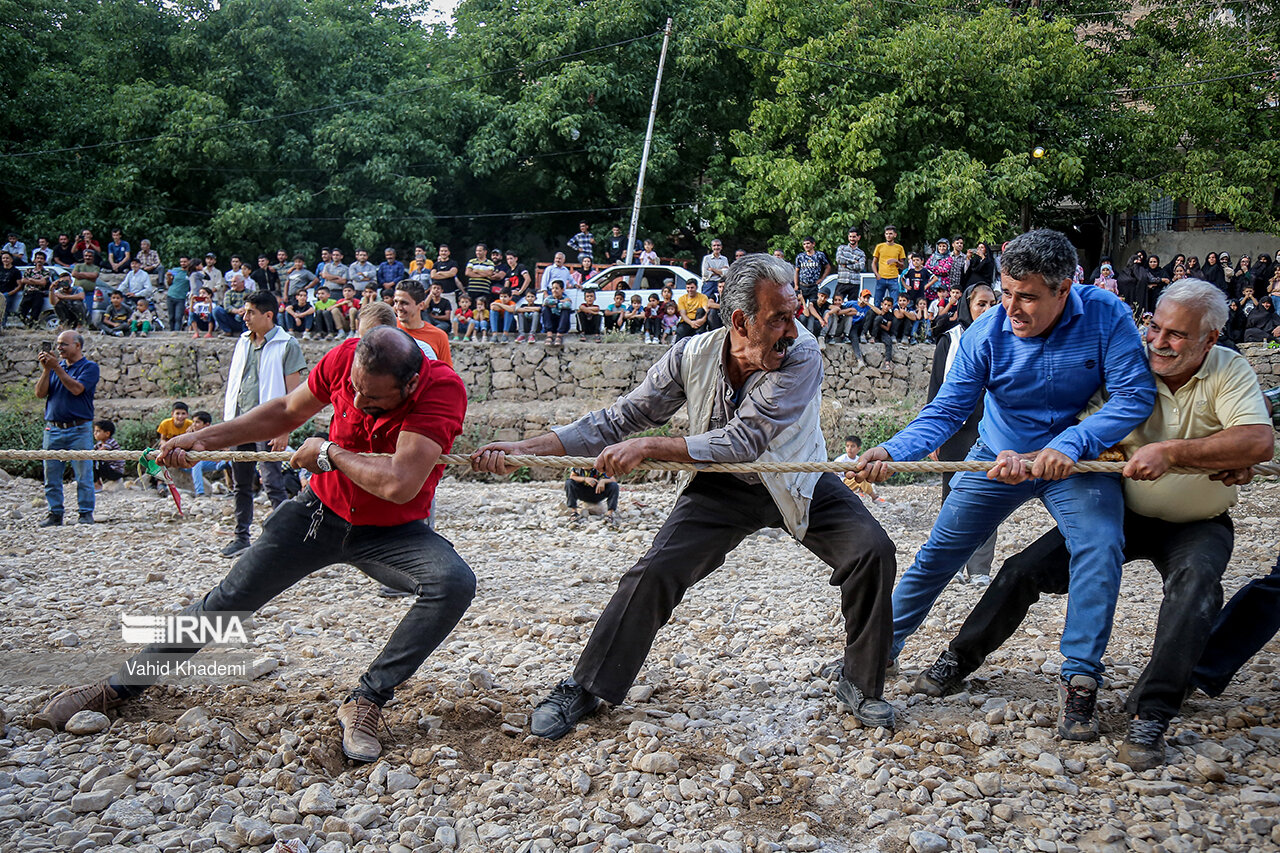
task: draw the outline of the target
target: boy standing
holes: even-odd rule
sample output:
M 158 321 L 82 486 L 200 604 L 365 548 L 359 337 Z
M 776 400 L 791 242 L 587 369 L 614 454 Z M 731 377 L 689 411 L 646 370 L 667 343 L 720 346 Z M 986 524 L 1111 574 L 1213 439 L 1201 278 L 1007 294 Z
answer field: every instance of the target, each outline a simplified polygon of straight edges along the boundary
M 889 224 L 884 231 L 884 242 L 877 244 L 873 251 L 876 279 L 872 305 L 879 305 L 887 293 L 895 301 L 898 293 L 898 278 L 905 266 L 905 252 L 902 246 L 896 242 L 898 232 L 895 226 Z

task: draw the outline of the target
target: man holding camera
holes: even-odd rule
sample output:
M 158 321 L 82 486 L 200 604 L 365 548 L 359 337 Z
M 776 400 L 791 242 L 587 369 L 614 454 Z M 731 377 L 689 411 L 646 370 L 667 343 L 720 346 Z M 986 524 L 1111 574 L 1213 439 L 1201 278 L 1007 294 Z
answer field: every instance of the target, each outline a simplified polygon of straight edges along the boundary
M 64 272 L 59 277 L 50 293 L 50 301 L 57 316 L 65 328 L 74 330 L 83 325 L 88 325 L 84 289 L 76 284 L 70 273 Z
M 48 450 L 92 450 L 94 445 L 92 426 L 94 415 L 94 395 L 99 376 L 99 366 L 83 356 L 83 337 L 78 331 L 68 330 L 60 334 L 54 347 L 42 343 L 37 358 L 42 372 L 35 386 L 36 398 L 46 399 L 42 448 Z M 39 527 L 60 526 L 63 522 L 63 480 L 65 461 L 45 460 L 44 465 L 44 483 L 48 514 Z M 92 461 L 82 460 L 71 463 L 77 484 L 79 523 L 94 524 L 95 493 Z

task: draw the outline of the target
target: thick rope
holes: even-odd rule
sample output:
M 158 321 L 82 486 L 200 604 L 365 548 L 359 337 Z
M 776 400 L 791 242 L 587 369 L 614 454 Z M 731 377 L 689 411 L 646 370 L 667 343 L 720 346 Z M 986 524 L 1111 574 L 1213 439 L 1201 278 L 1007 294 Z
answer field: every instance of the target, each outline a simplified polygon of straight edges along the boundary
M 852 468 L 848 463 L 827 462 L 729 463 L 689 463 L 646 460 L 636 470 L 663 471 L 692 471 L 738 473 L 824 472 L 844 473 Z M 137 461 L 142 455 L 141 451 L 55 450 L 0 450 L 0 461 L 33 461 L 50 460 L 73 461 Z M 917 462 L 886 462 L 892 471 L 907 473 L 939 473 L 986 472 L 996 463 L 983 461 L 938 462 L 925 460 Z M 286 462 L 294 455 L 290 452 L 226 451 L 187 452 L 187 457 L 193 461 Z M 595 457 L 515 455 L 506 455 L 508 465 L 561 469 L 594 467 Z M 1075 465 L 1074 473 L 1120 473 L 1126 462 L 1081 461 Z M 464 454 L 442 454 L 439 461 L 445 465 L 470 466 L 470 457 Z M 1252 466 L 1256 476 L 1280 476 L 1280 462 Z M 1169 473 L 1206 475 L 1210 469 L 1175 467 Z

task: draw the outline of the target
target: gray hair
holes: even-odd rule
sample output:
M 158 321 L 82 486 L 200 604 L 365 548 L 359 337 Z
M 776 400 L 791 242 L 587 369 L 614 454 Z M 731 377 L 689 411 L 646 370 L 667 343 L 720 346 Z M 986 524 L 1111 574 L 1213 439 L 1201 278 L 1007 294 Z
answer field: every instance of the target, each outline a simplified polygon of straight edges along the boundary
M 731 264 L 724 278 L 724 287 L 720 302 L 720 313 L 727 326 L 734 312 L 741 310 L 749 320 L 755 321 L 759 308 L 756 289 L 759 282 L 766 281 L 780 285 L 793 286 L 796 269 L 786 261 L 764 253 L 752 253 L 738 259 Z
M 1031 275 L 1040 275 L 1051 292 L 1056 294 L 1062 282 L 1073 279 L 1078 261 L 1076 250 L 1064 234 L 1050 229 L 1039 229 L 1015 237 L 1004 250 L 1000 260 L 1001 271 L 1021 282 Z
M 1228 320 L 1229 312 L 1226 297 L 1215 285 L 1200 279 L 1186 278 L 1177 281 L 1166 287 L 1157 300 L 1156 307 L 1167 301 L 1175 303 L 1191 310 L 1201 321 L 1201 340 L 1212 332 L 1222 329 Z

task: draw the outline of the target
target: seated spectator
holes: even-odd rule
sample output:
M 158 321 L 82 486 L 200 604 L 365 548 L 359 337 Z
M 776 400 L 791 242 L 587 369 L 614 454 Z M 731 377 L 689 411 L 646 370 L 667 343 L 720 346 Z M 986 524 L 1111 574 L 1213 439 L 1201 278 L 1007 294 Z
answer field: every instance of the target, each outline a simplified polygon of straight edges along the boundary
M 361 292 L 360 309 L 361 310 L 370 305 L 383 301 L 378 294 L 376 287 L 369 286 L 364 288 Z
M 489 306 L 490 316 L 490 328 L 495 340 L 500 343 L 506 343 L 510 341 L 517 328 L 517 306 L 510 287 L 503 286 Z
M 131 333 L 137 337 L 146 337 L 152 331 L 155 318 L 145 298 L 138 298 L 135 303 L 135 309 L 130 316 L 129 320 Z
M 205 486 L 205 476 L 222 472 L 224 478 L 230 477 L 231 463 L 225 460 L 203 460 L 196 463 L 190 470 L 194 494 L 198 497 L 203 497 L 206 491 Z M 198 431 L 212 425 L 212 415 L 206 411 L 197 411 L 191 418 L 190 431 Z M 221 484 L 222 489 L 229 492 L 229 482 L 225 479 Z M 216 483 L 210 482 L 211 488 Z
M 94 461 L 94 481 L 96 491 L 102 491 L 105 482 L 122 480 L 125 475 L 125 464 L 124 460 L 106 461 Z M 122 449 L 115 438 L 116 427 L 111 420 L 102 419 L 94 422 L 93 429 L 93 436 L 95 441 L 94 450 L 105 451 L 117 451 Z
M 626 290 L 619 288 L 614 291 L 614 300 L 603 309 L 605 331 L 620 331 L 624 330 L 625 316 L 628 310 L 626 299 Z
M 837 292 L 830 300 L 830 305 L 823 317 L 825 342 L 829 343 L 833 341 L 839 342 L 847 339 L 853 311 L 845 306 L 843 296 Z
M 489 336 L 491 312 L 488 308 L 488 299 L 482 295 L 476 297 L 472 314 L 472 318 L 469 328 L 467 340 L 473 340 L 477 342 L 488 342 Z
M 650 294 L 644 310 L 644 326 L 645 336 L 644 343 L 649 344 L 656 344 L 661 341 L 663 334 L 663 326 L 664 304 L 656 294 Z
M 25 325 L 29 328 L 34 328 L 38 325 L 40 316 L 43 310 L 45 300 L 49 293 L 52 283 L 50 272 L 44 265 L 43 257 L 37 257 L 31 269 L 24 273 L 19 280 L 24 289 L 22 301 L 19 308 L 19 313 Z
M 633 335 L 638 335 L 645 331 L 645 324 L 646 314 L 639 294 L 632 294 L 630 298 L 630 304 L 623 313 L 622 317 L 627 331 Z
M 826 315 L 830 308 L 830 301 L 826 292 L 819 290 L 813 300 L 806 300 L 802 314 L 801 325 L 817 338 L 821 339 L 824 330 L 826 326 Z
M 465 293 L 460 293 L 457 298 L 458 307 L 451 312 L 451 326 L 452 340 L 459 341 L 465 339 L 470 340 L 474 332 L 474 316 L 470 297 Z
M 243 276 L 227 279 L 230 285 L 223 296 L 223 305 L 214 305 L 213 320 L 226 337 L 237 337 L 245 332 L 246 328 L 243 318 L 247 299 L 249 295 L 245 289 Z
M 0 293 L 5 298 L 0 305 L 4 309 L 3 317 L 5 321 L 11 316 L 17 316 L 18 308 L 21 302 L 23 288 L 21 283 L 22 275 L 15 262 L 12 254 L 7 252 L 0 252 Z
M 29 262 L 27 245 L 20 240 L 20 236 L 14 232 L 9 232 L 8 237 L 8 241 L 0 248 L 0 252 L 6 252 L 10 253 L 18 264 L 25 265 Z M 52 258 L 46 257 L 45 262 L 51 262 Z
M 638 265 L 658 265 L 660 261 L 655 249 L 654 243 L 652 239 L 645 239 L 643 245 L 643 250 L 640 254 L 638 260 Z
M 676 339 L 687 337 L 704 331 L 707 321 L 707 310 L 710 301 L 707 295 L 700 292 L 695 281 L 691 280 L 686 283 L 686 293 L 677 299 L 676 303 L 679 310 L 680 317 L 676 332 Z
M 153 278 L 153 288 L 160 283 L 160 276 L 165 272 L 158 254 L 152 247 L 149 239 L 142 239 L 136 256 L 143 271 Z
M 1243 334 L 1243 342 L 1268 342 L 1280 338 L 1280 320 L 1275 313 L 1273 301 L 1271 295 L 1265 295 L 1257 303 L 1257 307 L 1252 310 L 1245 319 Z M 1246 289 L 1251 289 L 1250 285 L 1246 285 Z
M 860 437 L 855 435 L 849 435 L 844 438 L 844 453 L 836 457 L 832 462 L 848 464 L 851 472 L 862 449 L 862 441 Z M 860 482 L 852 477 L 846 477 L 844 481 L 845 485 L 865 500 L 872 500 L 878 503 L 886 503 L 885 498 L 878 495 L 873 484 L 869 482 Z
M 680 316 L 675 302 L 666 302 L 664 308 L 664 312 L 662 316 L 662 327 L 661 344 L 669 344 L 673 343 L 677 335 L 677 329 L 680 322 Z
M 131 304 L 141 297 L 149 302 L 155 296 L 155 288 L 149 275 L 141 269 L 140 262 L 138 258 L 132 258 L 129 262 L 128 271 L 119 285 L 119 289 L 124 295 L 127 302 Z
M 572 270 L 571 275 L 571 282 L 567 287 L 578 289 L 584 289 L 585 284 L 591 277 L 594 273 L 594 266 L 591 254 L 580 257 L 580 266 Z
M 129 243 L 123 240 L 121 229 L 116 228 L 111 230 L 111 239 L 106 248 L 106 256 L 111 274 L 125 274 L 130 270 L 133 257 Z
M 214 326 L 213 314 L 214 306 L 212 289 L 206 285 L 201 287 L 193 296 L 189 308 L 189 322 L 193 331 L 192 338 L 198 338 L 203 331 L 205 338 L 211 338 Z
M 597 343 L 603 341 L 601 332 L 603 316 L 600 306 L 595 303 L 596 291 L 588 290 L 583 293 L 583 301 L 577 312 L 577 318 L 579 330 L 579 341 L 585 341 L 588 335 L 592 335 Z
M 337 300 L 330 310 L 338 340 L 343 340 L 347 337 L 355 334 L 359 324 L 358 318 L 360 301 L 357 297 L 355 288 L 350 284 L 344 284 L 342 291 L 342 298 Z
M 131 310 L 124 304 L 123 295 L 118 291 L 113 291 L 110 295 L 108 305 L 103 314 L 100 323 L 101 331 L 112 336 L 121 337 L 127 335 L 129 331 L 129 325 Z
M 610 526 L 614 523 L 620 492 L 619 483 L 608 475 L 594 468 L 588 469 L 574 468 L 569 471 L 565 484 L 567 507 L 573 511 L 572 522 L 579 523 L 584 517 L 584 513 L 578 506 L 579 501 L 595 506 L 606 502 L 605 522 Z
M 83 262 L 84 257 L 86 250 L 93 250 L 95 259 L 101 255 L 101 245 L 94 237 L 90 229 L 84 229 L 72 248 L 73 253 L 77 262 Z
M 316 300 L 313 305 L 315 313 L 315 319 L 313 327 L 316 331 L 316 337 L 320 339 L 328 339 L 337 335 L 337 329 L 332 312 L 337 303 L 331 296 L 329 287 L 321 286 L 316 289 Z
M 184 434 L 192 428 L 193 423 L 189 415 L 189 407 L 185 402 L 176 401 L 171 408 L 171 416 L 161 421 L 157 428 L 157 432 L 162 441 Z
M 31 249 L 33 258 L 36 253 L 41 253 L 44 257 L 47 265 L 54 263 L 53 256 L 53 250 L 49 243 L 47 238 L 43 237 L 37 237 L 37 246 Z
M 50 301 L 58 318 L 65 329 L 77 329 L 88 324 L 84 290 L 71 277 L 69 273 L 63 272 L 50 290 Z
M 545 297 L 541 309 L 540 319 L 542 328 L 546 333 L 545 344 L 563 345 L 563 338 L 570 328 L 573 310 L 572 300 L 565 295 L 563 284 L 559 281 L 554 281 L 551 286 L 551 293 Z
M 873 339 L 884 344 L 885 361 L 891 361 L 893 350 L 893 332 L 894 309 L 892 296 L 885 295 L 879 306 L 870 305 L 870 310 L 873 315 L 870 320 Z
M 302 340 L 311 340 L 310 333 L 315 321 L 316 309 L 309 301 L 305 290 L 296 294 L 293 303 L 287 306 L 285 311 L 286 317 L 285 330 L 292 333 L 301 332 Z
M 77 263 L 76 255 L 72 249 L 73 245 L 68 234 L 63 233 L 58 236 L 58 242 L 52 248 L 52 256 L 51 261 L 63 266 L 70 267 Z
M 449 299 L 443 295 L 442 286 L 438 283 L 432 283 L 425 302 L 426 321 L 436 328 L 446 333 L 450 332 L 453 327 L 452 318 L 453 306 Z

